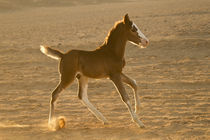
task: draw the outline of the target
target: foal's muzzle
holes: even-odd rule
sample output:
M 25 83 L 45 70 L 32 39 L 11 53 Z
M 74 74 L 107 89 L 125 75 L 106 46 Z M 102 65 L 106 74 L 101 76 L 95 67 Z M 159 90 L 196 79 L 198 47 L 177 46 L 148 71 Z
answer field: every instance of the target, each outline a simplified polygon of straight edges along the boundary
M 140 39 L 141 41 L 140 47 L 142 48 L 146 48 L 149 44 L 149 40 L 146 38 L 142 38 Z

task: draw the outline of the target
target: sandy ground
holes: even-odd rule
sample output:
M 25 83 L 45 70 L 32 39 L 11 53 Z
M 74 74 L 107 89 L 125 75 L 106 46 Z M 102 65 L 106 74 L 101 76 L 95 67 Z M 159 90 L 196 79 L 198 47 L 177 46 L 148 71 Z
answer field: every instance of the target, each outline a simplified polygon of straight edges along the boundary
M 50 5 L 44 0 L 44 4 L 33 6 L 22 5 L 22 7 L 18 6 L 14 2 L 12 6 L 10 1 L 0 0 L 0 50 L 0 140 L 27 139 L 72 139 L 121 140 L 130 139 L 134 140 L 145 139 L 166 139 L 170 140 L 175 139 L 199 139 L 204 140 L 210 139 L 210 17 L 210 4 L 209 0 L 151 0 L 112 2 L 89 1 L 85 3 L 63 4 L 56 7 L 56 2 Z M 50 93 L 54 89 L 58 82 L 57 61 L 49 58 L 40 53 L 39 48 L 39 44 L 47 44 L 63 51 L 74 49 L 92 50 L 102 43 L 109 30 L 114 24 L 114 22 L 121 19 L 125 13 L 129 13 L 131 19 L 139 26 L 142 31 L 150 40 L 150 46 L 145 49 L 140 49 L 127 42 L 126 53 L 126 58 L 127 64 L 123 72 L 137 80 L 141 104 L 141 111 L 138 117 L 146 124 L 146 129 L 140 129 L 133 123 L 127 110 L 111 82 L 107 79 L 95 80 L 90 80 L 89 85 L 89 97 L 92 102 L 104 115 L 109 120 L 109 124 L 105 125 L 98 121 L 77 98 L 77 82 L 64 91 L 59 98 L 56 107 L 56 112 L 57 116 L 65 116 L 67 120 L 67 124 L 66 128 L 60 131 L 53 132 L 48 130 L 47 123 L 49 107 Z M 129 96 L 133 99 L 132 90 L 126 86 Z

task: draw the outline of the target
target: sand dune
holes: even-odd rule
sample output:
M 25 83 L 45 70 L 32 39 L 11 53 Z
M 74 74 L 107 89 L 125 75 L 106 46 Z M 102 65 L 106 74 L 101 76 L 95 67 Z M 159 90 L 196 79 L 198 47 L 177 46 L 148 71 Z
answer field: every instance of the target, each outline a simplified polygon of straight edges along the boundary
M 210 11 L 210 4 L 208 0 L 188 0 L 184 1 L 180 0 L 166 0 L 116 1 L 112 2 L 88 1 L 80 1 L 76 4 L 71 1 L 74 4 L 69 3 L 45 0 L 29 1 L 24 1 L 0 0 L 0 7 L 0 121 L 0 139 L 6 140 L 19 139 L 95 139 L 113 140 L 118 139 L 122 140 L 129 139 L 135 140 L 144 139 L 200 139 L 204 140 L 210 139 L 210 52 L 210 21 L 209 17 Z M 57 61 L 50 59 L 39 52 L 39 44 L 47 44 L 63 51 L 74 49 L 92 50 L 102 43 L 109 30 L 114 24 L 114 22 L 121 19 L 125 13 L 129 13 L 130 17 L 139 26 L 142 31 L 150 40 L 150 46 L 145 49 L 140 49 L 127 42 L 126 55 L 126 59 L 127 63 L 124 72 L 136 80 L 138 85 L 141 102 L 141 110 L 139 117 L 147 127 L 144 129 L 138 128 L 131 120 L 128 112 L 111 82 L 107 79 L 95 80 L 90 80 L 89 87 L 89 97 L 91 101 L 104 115 L 109 120 L 109 124 L 105 125 L 98 121 L 77 98 L 77 82 L 63 92 L 59 98 L 56 107 L 56 114 L 67 117 L 67 124 L 66 128 L 60 131 L 54 132 L 48 130 L 47 125 L 49 106 L 50 94 L 58 82 Z M 132 100 L 133 96 L 131 89 L 125 86 Z

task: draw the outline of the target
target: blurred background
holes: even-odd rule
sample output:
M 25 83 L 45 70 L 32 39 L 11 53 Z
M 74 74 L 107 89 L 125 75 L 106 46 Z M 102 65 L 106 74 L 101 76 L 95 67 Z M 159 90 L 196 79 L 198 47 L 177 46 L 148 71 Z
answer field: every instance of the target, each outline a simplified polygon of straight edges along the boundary
M 206 140 L 210 138 L 210 26 L 210 4 L 209 0 L 112 0 L 0 0 L 0 139 L 6 140 L 21 139 L 76 139 L 98 139 L 115 140 L 164 139 L 199 139 Z M 67 120 L 66 128 L 61 131 L 55 132 L 49 131 L 47 126 L 50 96 L 52 91 L 59 81 L 58 66 L 58 62 L 45 56 L 40 52 L 39 47 L 41 44 L 50 46 L 65 52 L 72 49 L 89 50 L 94 50 L 103 42 L 109 31 L 114 25 L 116 21 L 121 20 L 127 12 L 131 18 L 150 41 L 150 45 L 145 49 L 141 49 L 128 42 L 126 46 L 126 66 L 123 71 L 126 74 L 137 81 L 139 94 L 141 103 L 141 110 L 139 116 L 146 126 L 145 130 L 138 128 L 131 120 L 129 112 L 121 100 L 112 83 L 106 79 L 90 79 L 88 92 L 90 100 L 104 115 L 109 121 L 109 125 L 104 125 L 96 119 L 80 101 L 77 96 L 77 80 L 67 89 L 61 93 L 56 105 L 56 116 L 65 116 Z M 132 90 L 126 86 L 127 91 L 131 99 L 132 105 L 134 105 Z

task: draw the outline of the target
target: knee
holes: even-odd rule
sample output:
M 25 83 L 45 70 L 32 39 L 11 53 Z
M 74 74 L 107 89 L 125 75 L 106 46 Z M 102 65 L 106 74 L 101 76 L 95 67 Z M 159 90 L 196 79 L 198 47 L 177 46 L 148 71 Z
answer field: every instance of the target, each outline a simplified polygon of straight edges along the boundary
M 78 97 L 81 101 L 82 97 L 82 89 L 81 85 L 79 85 L 78 90 Z
M 52 104 L 56 101 L 56 97 L 52 95 L 50 102 Z
M 138 89 L 137 85 L 136 80 L 132 80 L 132 84 L 135 91 L 137 91 L 137 87 Z
M 56 100 L 58 95 L 54 92 L 51 94 L 51 98 L 50 103 L 53 104 Z
M 124 96 L 122 96 L 122 101 L 126 103 L 129 101 L 129 97 L 126 95 Z
M 81 92 L 78 92 L 78 96 L 79 100 L 82 100 L 82 96 Z
M 54 104 L 55 100 L 56 99 L 51 98 L 50 103 L 52 106 Z

